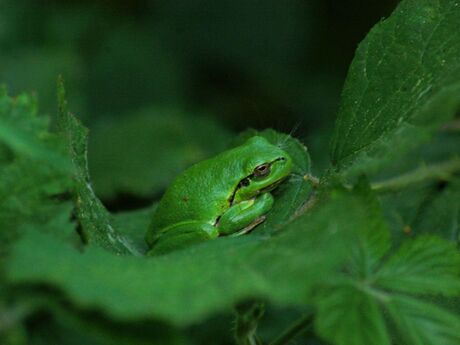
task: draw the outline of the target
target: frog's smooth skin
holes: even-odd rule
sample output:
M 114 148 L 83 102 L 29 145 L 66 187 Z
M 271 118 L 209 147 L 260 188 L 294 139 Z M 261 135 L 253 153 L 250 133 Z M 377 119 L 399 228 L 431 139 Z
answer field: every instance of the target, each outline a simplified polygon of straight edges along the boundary
M 286 152 L 259 136 L 253 136 L 242 145 L 226 151 L 212 158 L 195 164 L 178 176 L 165 193 L 154 213 L 152 222 L 146 236 L 146 240 L 152 249 L 148 255 L 155 255 L 186 247 L 192 244 L 223 236 L 237 236 L 248 232 L 265 220 L 265 215 L 272 207 L 274 199 L 270 192 L 292 172 L 292 159 Z

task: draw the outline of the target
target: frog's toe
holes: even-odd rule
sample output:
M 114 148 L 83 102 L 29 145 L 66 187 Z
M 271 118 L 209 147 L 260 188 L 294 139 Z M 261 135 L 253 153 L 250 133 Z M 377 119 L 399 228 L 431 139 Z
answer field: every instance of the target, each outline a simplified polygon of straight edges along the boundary
M 241 230 L 237 232 L 230 235 L 228 236 L 231 237 L 235 237 L 247 234 L 251 232 L 256 226 L 264 222 L 266 218 L 266 216 L 264 215 L 257 218 L 250 224 Z

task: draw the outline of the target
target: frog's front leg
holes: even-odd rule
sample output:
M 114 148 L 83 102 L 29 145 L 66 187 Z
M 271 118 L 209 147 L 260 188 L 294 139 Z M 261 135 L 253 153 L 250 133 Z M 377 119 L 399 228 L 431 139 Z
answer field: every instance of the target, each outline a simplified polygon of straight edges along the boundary
M 211 239 L 217 238 L 219 234 L 217 228 L 213 225 L 201 222 L 187 221 L 175 225 L 172 227 L 164 231 L 155 242 L 152 248 L 148 253 L 149 256 L 161 255 L 176 250 L 188 247 L 191 245 L 207 241 Z
M 230 235 L 237 236 L 248 232 L 265 220 L 265 214 L 272 208 L 274 201 L 273 196 L 269 193 L 264 193 L 256 198 L 240 202 L 229 208 L 220 218 L 217 225 L 218 229 L 220 235 Z

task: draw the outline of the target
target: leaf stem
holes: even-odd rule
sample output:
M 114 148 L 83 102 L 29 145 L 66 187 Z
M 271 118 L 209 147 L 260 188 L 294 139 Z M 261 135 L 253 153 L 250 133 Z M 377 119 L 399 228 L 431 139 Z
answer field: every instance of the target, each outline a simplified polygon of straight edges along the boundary
M 445 125 L 441 127 L 441 131 L 452 132 L 459 132 L 460 130 L 460 119 L 456 119 L 456 120 L 446 123 Z
M 444 181 L 451 179 L 453 174 L 460 172 L 460 158 L 456 157 L 454 159 L 431 165 L 424 165 L 414 170 L 396 177 L 385 180 L 380 182 L 376 182 L 371 184 L 372 189 L 378 192 L 391 192 L 408 186 L 409 185 L 427 180 L 438 179 Z
M 264 313 L 265 307 L 264 302 L 251 301 L 247 301 L 249 302 L 239 304 L 235 308 L 236 313 L 235 328 L 235 335 L 236 341 L 238 345 L 258 345 L 262 344 L 256 333 L 258 324 Z
M 287 328 L 281 335 L 268 345 L 286 345 L 297 336 L 307 329 L 312 326 L 313 317 L 313 313 L 311 312 L 299 319 L 294 323 Z

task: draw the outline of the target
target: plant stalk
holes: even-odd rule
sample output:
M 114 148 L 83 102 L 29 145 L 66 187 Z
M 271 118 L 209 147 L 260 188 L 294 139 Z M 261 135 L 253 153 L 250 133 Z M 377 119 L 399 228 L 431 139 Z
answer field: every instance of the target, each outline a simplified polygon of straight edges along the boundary
M 290 326 L 277 338 L 272 342 L 268 345 L 287 345 L 291 341 L 297 336 L 312 326 L 313 318 L 313 313 L 309 313 L 298 320 Z
M 450 180 L 454 174 L 460 172 L 460 158 L 456 158 L 440 163 L 426 166 L 422 166 L 412 171 L 390 179 L 379 182 L 372 183 L 371 188 L 378 192 L 389 192 L 401 189 L 410 185 L 428 180 L 438 179 L 436 180 L 446 181 Z

